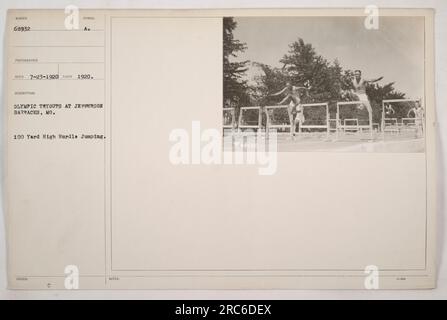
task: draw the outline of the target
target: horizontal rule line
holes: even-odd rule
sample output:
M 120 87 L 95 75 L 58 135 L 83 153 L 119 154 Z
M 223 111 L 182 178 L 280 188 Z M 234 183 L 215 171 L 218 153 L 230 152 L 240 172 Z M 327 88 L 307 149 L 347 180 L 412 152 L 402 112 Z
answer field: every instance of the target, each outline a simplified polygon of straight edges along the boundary
M 29 65 L 34 64 L 104 64 L 104 62 L 95 62 L 81 61 L 77 62 L 75 61 L 57 62 L 58 61 L 52 62 L 24 62 L 17 61 L 13 63 L 16 64 L 25 64 Z
M 92 47 L 103 48 L 104 46 L 86 45 L 14 45 L 11 47 L 20 47 L 43 48 L 63 48 L 67 47 L 72 48 L 80 47 L 81 48 Z
M 76 30 L 60 29 L 33 29 L 35 30 L 30 30 L 25 32 L 48 32 L 52 31 L 63 32 L 86 32 L 84 33 L 93 32 L 104 32 L 104 30 L 102 29 L 87 30 L 81 29 Z
M 72 79 L 66 78 L 68 79 L 11 79 L 14 81 L 59 81 L 57 80 L 66 81 L 92 81 L 98 80 L 102 81 L 104 80 L 103 78 L 89 79 Z

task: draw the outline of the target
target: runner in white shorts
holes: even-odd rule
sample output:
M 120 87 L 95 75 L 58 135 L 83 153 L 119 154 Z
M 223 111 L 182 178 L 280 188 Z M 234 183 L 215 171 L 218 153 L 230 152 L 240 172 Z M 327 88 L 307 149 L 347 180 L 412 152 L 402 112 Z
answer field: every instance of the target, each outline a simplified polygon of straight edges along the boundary
M 292 135 L 295 133 L 296 124 L 299 123 L 300 127 L 305 120 L 303 112 L 303 109 L 301 105 L 300 92 L 301 89 L 307 90 L 311 89 L 310 81 L 306 81 L 303 87 L 295 86 L 291 85 L 291 83 L 287 82 L 285 87 L 280 91 L 270 96 L 276 96 L 280 95 L 285 94 L 284 99 L 279 102 L 278 105 L 282 105 L 290 100 L 288 111 L 290 121 L 293 125 Z M 296 114 L 296 116 L 293 115 Z
M 366 93 L 366 88 L 369 83 L 377 82 L 383 79 L 383 77 L 367 80 L 362 78 L 362 73 L 360 70 L 356 70 L 353 77 L 352 81 L 354 88 L 353 94 L 357 97 L 359 102 L 361 102 L 360 109 L 363 109 L 363 107 L 366 107 L 369 116 L 369 120 L 370 134 L 372 138 L 372 129 L 373 125 L 372 120 L 372 108 L 368 97 Z
M 411 109 L 409 111 L 407 115 L 408 119 L 412 113 L 413 115 L 415 120 L 415 124 L 417 128 L 416 136 L 421 136 L 424 131 L 424 120 L 423 122 L 424 116 L 424 110 L 421 105 L 420 101 L 416 101 L 416 102 L 415 106 Z

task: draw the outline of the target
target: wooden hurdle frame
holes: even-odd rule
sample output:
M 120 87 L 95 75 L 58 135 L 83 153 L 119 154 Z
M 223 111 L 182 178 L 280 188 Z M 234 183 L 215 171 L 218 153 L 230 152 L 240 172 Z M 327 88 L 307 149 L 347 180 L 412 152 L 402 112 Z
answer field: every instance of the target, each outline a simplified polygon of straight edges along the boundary
M 295 134 L 295 124 L 291 116 L 290 106 L 286 105 L 281 105 L 279 106 L 268 106 L 264 107 L 267 120 L 267 131 L 272 128 L 283 129 L 289 129 L 289 134 L 291 135 Z M 318 103 L 300 104 L 303 114 L 306 107 L 311 107 L 324 106 L 325 110 L 326 118 L 322 121 L 326 124 L 316 125 L 310 125 L 300 124 L 299 129 L 299 133 L 301 134 L 303 129 L 325 129 L 327 135 L 329 135 L 330 129 L 329 103 L 325 102 L 326 103 Z M 272 125 L 270 121 L 269 110 L 273 110 L 276 109 L 286 109 L 288 114 L 289 120 L 289 124 Z
M 240 109 L 238 123 L 238 129 L 239 133 L 242 129 L 253 129 L 260 130 L 262 127 L 262 114 L 261 107 L 257 106 L 253 106 L 255 107 L 241 107 Z M 246 111 L 247 110 L 258 110 L 258 125 L 246 125 L 242 124 L 242 116 L 244 111 Z
M 354 126 L 345 124 L 346 121 L 341 122 L 340 115 L 340 106 L 347 105 L 359 105 L 363 103 L 360 101 L 344 101 L 342 102 L 337 102 L 336 122 L 336 131 L 337 139 L 340 132 L 341 131 L 345 132 L 346 130 L 351 131 L 355 129 L 355 132 L 361 133 L 364 129 L 372 130 L 373 128 L 373 123 L 370 122 L 369 115 L 368 116 L 368 124 L 366 125 L 362 125 L 358 124 L 358 119 L 351 119 L 353 118 L 343 120 L 356 120 L 357 124 Z M 370 132 L 371 136 L 374 133 Z
M 406 127 L 411 126 L 417 126 L 417 120 L 422 120 L 419 118 L 402 118 L 401 120 L 402 126 Z M 404 123 L 407 121 L 411 121 L 415 123 L 411 123 L 411 122 L 407 124 Z
M 400 124 L 397 118 L 386 118 L 385 111 L 385 104 L 389 103 L 408 102 L 418 102 L 418 99 L 386 99 L 382 101 L 382 118 L 381 129 L 384 139 L 386 131 L 387 132 L 399 133 L 402 129 L 409 128 L 418 127 L 417 120 L 421 121 L 422 124 L 425 119 L 417 118 L 402 118 Z M 413 125 L 409 126 L 403 123 L 407 120 L 411 120 L 415 122 Z M 392 125 L 387 125 L 387 120 L 392 120 L 396 122 Z
M 343 126 L 342 126 L 344 131 L 347 132 L 347 131 L 350 132 L 350 131 L 359 132 L 360 130 L 359 122 L 357 118 L 351 118 L 353 119 L 347 118 L 343 120 Z M 348 124 L 348 122 L 353 122 L 356 124 Z
M 266 106 L 264 107 L 264 111 L 266 115 L 266 121 L 267 119 L 266 125 L 266 129 L 267 133 L 272 129 L 289 129 L 289 133 L 292 137 L 293 133 L 293 125 L 291 117 L 291 113 L 289 109 L 290 107 L 287 105 L 276 105 L 274 106 Z M 271 124 L 271 120 L 269 114 L 269 110 L 274 110 L 276 109 L 286 109 L 288 116 L 289 120 L 289 124 L 283 125 L 273 125 Z
M 304 109 L 307 107 L 312 107 L 323 106 L 325 107 L 326 115 L 326 119 L 324 120 L 325 124 L 319 125 L 310 125 L 300 124 L 299 129 L 299 133 L 301 134 L 302 133 L 302 129 L 326 129 L 326 135 L 329 136 L 330 130 L 330 118 L 329 107 L 329 103 L 325 102 L 326 103 L 317 103 L 301 104 L 303 115 L 304 113 Z M 294 124 L 292 124 L 293 128 L 293 132 L 295 132 L 295 128 Z

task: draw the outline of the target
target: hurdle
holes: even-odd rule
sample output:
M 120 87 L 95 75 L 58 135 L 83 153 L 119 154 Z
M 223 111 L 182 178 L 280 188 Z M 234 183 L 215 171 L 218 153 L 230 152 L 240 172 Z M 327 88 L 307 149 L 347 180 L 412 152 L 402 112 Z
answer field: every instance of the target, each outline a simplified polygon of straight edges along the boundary
M 383 132 L 387 132 L 398 133 L 399 131 L 398 119 L 396 118 L 384 118 L 382 115 L 383 120 L 382 123 L 382 130 Z
M 241 132 L 243 128 L 244 129 L 253 129 L 260 130 L 262 126 L 262 118 L 261 107 L 257 106 L 253 106 L 255 107 L 241 107 L 240 110 L 238 124 L 238 131 Z M 257 122 L 244 120 L 244 112 L 250 110 L 256 110 L 258 111 Z
M 357 118 L 353 119 L 344 119 L 343 124 L 343 128 L 345 132 L 359 132 L 360 130 L 359 122 Z
M 350 121 L 357 120 L 357 122 L 354 126 L 352 125 L 347 124 L 346 121 L 341 122 L 340 115 L 340 107 L 348 105 L 359 105 L 363 103 L 359 101 L 350 101 L 348 102 L 337 102 L 337 106 L 336 119 L 337 128 L 336 132 L 338 135 L 339 131 L 340 131 L 347 132 L 345 131 L 352 132 L 361 132 L 365 129 L 370 130 L 372 125 L 369 119 L 369 114 L 368 117 L 367 123 L 366 125 L 362 124 L 359 123 L 359 119 L 354 119 L 350 118 L 344 119 L 342 120 L 349 120 L 348 122 Z
M 421 129 L 423 132 L 423 119 L 418 117 L 419 118 L 402 118 L 401 121 L 400 131 L 403 132 L 414 132 L 418 133 Z
M 321 120 L 322 121 L 317 124 L 306 124 L 306 122 L 310 122 L 305 119 L 304 119 L 303 123 L 300 123 L 299 130 L 300 135 L 302 133 L 302 129 L 323 129 L 326 131 L 326 135 L 328 136 L 330 132 L 331 128 L 330 123 L 329 104 L 327 103 L 310 103 L 308 104 L 301 104 L 302 111 L 304 116 L 305 110 L 307 108 L 324 107 L 325 109 L 325 119 Z M 292 124 L 293 128 L 292 131 L 295 132 L 295 124 Z
M 402 118 L 402 126 L 416 126 L 417 124 L 417 120 L 420 120 L 420 118 Z
M 393 118 L 386 118 L 385 108 L 386 104 L 411 102 L 415 103 L 420 100 L 414 99 L 386 99 L 382 101 L 382 127 L 383 139 L 386 132 L 399 133 L 402 131 L 407 129 L 412 130 L 418 130 L 419 126 L 421 126 L 424 120 L 420 118 L 414 118 L 402 117 L 399 123 L 399 119 L 393 116 Z
M 266 116 L 267 121 L 266 125 L 267 129 L 267 133 L 272 129 L 287 129 L 289 130 L 288 134 L 293 135 L 293 126 L 291 116 L 290 108 L 291 107 L 282 105 L 279 106 L 275 105 L 277 106 L 265 106 L 264 109 Z M 284 109 L 287 111 L 288 117 L 288 123 L 276 124 L 272 124 L 271 114 L 274 110 L 278 110 L 280 109 Z M 277 132 L 277 134 L 279 133 L 281 132 Z

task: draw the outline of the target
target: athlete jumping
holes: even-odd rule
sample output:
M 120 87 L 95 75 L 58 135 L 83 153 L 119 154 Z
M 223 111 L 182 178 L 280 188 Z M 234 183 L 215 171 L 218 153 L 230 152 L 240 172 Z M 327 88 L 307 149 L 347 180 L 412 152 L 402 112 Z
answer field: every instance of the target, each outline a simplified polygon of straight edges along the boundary
M 303 112 L 303 109 L 301 105 L 300 90 L 310 90 L 312 87 L 309 80 L 306 80 L 303 87 L 297 86 L 293 86 L 289 81 L 284 88 L 278 92 L 269 96 L 273 96 L 286 95 L 277 105 L 282 105 L 290 100 L 289 104 L 288 111 L 290 121 L 293 127 L 292 132 L 293 136 L 295 133 L 295 128 L 298 123 L 300 132 L 302 124 L 305 120 Z
M 367 109 L 369 117 L 369 124 L 370 136 L 372 140 L 373 129 L 372 116 L 372 108 L 368 97 L 366 93 L 366 88 L 368 84 L 377 82 L 383 79 L 383 76 L 376 79 L 366 79 L 362 78 L 362 74 L 361 70 L 356 70 L 352 79 L 351 79 L 354 89 L 352 92 L 353 95 L 357 97 L 358 101 L 361 103 L 359 107 L 362 110 L 364 106 Z

